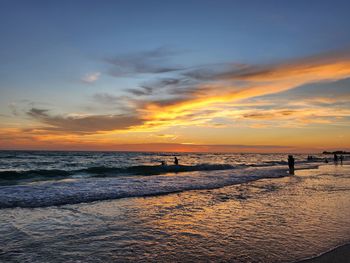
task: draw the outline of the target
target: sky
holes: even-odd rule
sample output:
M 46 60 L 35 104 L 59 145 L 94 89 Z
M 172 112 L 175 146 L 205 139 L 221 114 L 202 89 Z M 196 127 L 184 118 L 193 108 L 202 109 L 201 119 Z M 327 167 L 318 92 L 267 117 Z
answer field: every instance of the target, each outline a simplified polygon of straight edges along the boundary
M 319 152 L 325 150 L 350 150 L 350 34 L 349 1 L 296 0 L 256 1 L 251 0 L 187 1 L 86 0 L 38 1 L 0 0 L 0 149 L 67 150 L 94 150 L 248 152 Z

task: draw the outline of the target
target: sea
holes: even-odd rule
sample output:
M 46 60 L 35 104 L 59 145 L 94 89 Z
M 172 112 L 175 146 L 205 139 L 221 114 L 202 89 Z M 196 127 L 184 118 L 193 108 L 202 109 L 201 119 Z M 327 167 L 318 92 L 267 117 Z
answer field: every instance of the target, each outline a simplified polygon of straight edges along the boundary
M 346 155 L 343 162 L 333 163 L 332 156 L 313 154 L 311 160 L 307 159 L 308 154 L 294 154 L 296 169 L 294 176 L 288 173 L 287 154 L 209 153 L 89 152 L 44 151 L 0 151 L 0 262 L 294 262 L 321 254 L 333 248 L 350 242 L 350 157 Z M 175 156 L 179 161 L 179 165 L 174 164 Z

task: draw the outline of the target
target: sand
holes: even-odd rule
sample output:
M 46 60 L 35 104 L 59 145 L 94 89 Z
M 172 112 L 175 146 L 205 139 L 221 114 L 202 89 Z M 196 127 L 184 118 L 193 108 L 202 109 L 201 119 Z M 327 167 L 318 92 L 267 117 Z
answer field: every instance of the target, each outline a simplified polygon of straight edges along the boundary
M 298 263 L 350 263 L 350 244 L 347 244 L 334 249 L 317 257 L 301 261 Z

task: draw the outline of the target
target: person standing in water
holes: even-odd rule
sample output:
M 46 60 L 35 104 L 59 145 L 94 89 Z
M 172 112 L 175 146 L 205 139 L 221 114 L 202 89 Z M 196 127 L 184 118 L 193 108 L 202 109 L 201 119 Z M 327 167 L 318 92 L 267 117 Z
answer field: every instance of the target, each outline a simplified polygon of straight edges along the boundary
M 294 175 L 294 168 L 295 160 L 293 156 L 291 154 L 290 156 L 289 154 L 288 159 L 289 173 L 293 175 Z
M 337 154 L 334 154 L 334 159 L 333 157 L 334 163 L 338 163 L 338 158 Z
M 178 163 L 178 160 L 176 156 L 174 159 L 174 164 L 177 165 L 178 165 L 179 161 Z

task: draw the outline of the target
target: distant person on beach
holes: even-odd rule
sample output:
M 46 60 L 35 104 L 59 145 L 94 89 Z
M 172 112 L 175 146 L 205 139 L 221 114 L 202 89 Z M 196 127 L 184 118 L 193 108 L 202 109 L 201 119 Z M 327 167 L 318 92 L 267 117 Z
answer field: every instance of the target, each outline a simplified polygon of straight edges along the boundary
M 288 159 L 289 173 L 293 175 L 294 175 L 294 168 L 295 160 L 293 156 L 291 154 L 290 156 L 289 154 Z
M 337 154 L 334 154 L 334 162 L 337 163 L 338 162 L 338 158 Z
M 178 163 L 178 160 L 176 156 L 174 159 L 174 164 L 177 165 L 178 165 L 179 161 Z
M 326 157 L 324 161 L 326 163 L 328 163 L 328 159 Z
M 340 155 L 340 160 L 341 164 L 343 164 L 344 156 L 342 155 Z

